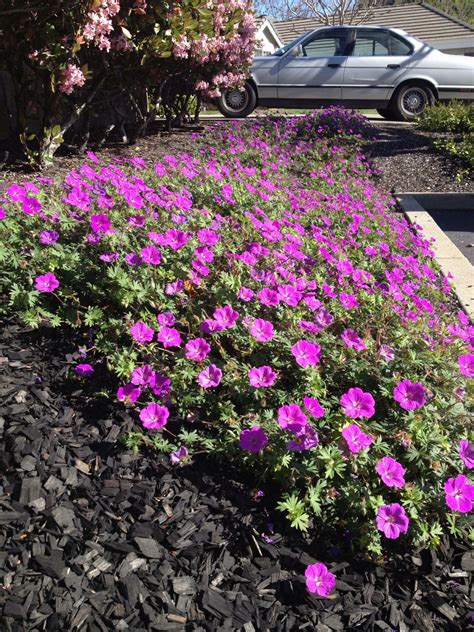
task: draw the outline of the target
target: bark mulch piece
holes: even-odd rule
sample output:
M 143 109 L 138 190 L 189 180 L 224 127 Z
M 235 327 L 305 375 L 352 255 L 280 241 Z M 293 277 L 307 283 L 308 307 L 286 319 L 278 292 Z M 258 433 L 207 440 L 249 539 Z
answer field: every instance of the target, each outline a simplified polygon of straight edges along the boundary
M 302 630 L 322 632 L 349 630 L 380 631 L 466 631 L 472 623 L 470 609 L 474 590 L 472 582 L 473 556 L 463 544 L 445 541 L 438 553 L 414 552 L 394 556 L 391 562 L 380 566 L 351 558 L 335 548 L 327 555 L 325 542 L 303 537 L 283 526 L 278 534 L 268 522 L 280 520 L 251 498 L 251 489 L 230 470 L 205 461 L 174 470 L 165 458 L 155 454 L 132 455 L 117 439 L 135 424 L 126 410 L 92 394 L 88 384 L 67 376 L 71 365 L 79 359 L 65 337 L 32 332 L 9 320 L 0 329 L 0 630 L 20 632 L 32 630 L 101 632 L 108 631 L 233 631 L 253 632 Z M 328 600 L 309 595 L 304 585 L 304 568 L 316 558 L 326 561 L 338 578 L 336 594 Z

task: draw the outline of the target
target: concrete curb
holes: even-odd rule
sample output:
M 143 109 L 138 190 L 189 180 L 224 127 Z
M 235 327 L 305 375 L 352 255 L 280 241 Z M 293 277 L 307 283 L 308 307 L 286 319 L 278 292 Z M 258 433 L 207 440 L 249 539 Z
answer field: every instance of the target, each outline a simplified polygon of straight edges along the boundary
M 395 198 L 410 222 L 418 232 L 422 233 L 425 239 L 434 239 L 433 249 L 435 253 L 435 258 L 445 276 L 449 273 L 453 275 L 452 283 L 454 291 L 460 303 L 472 321 L 474 321 L 474 268 L 461 252 L 442 231 L 423 206 L 419 204 L 412 194 L 397 194 Z

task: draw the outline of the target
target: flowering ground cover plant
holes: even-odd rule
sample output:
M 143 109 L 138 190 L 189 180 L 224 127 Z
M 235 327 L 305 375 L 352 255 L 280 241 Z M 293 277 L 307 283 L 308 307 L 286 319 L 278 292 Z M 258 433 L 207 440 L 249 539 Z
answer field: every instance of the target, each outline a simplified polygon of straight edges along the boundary
M 411 230 L 404 218 L 393 212 L 391 197 L 378 190 L 360 144 L 373 133 L 337 109 L 333 128 L 314 116 L 290 119 L 266 118 L 217 126 L 197 141 L 194 154 L 170 155 L 151 165 L 138 158 L 102 165 L 93 153 L 82 167 L 57 184 L 46 179 L 9 187 L 0 209 L 0 282 L 6 310 L 18 310 L 27 324 L 77 327 L 84 333 L 83 361 L 76 368 L 77 379 L 94 380 L 94 365 L 104 359 L 120 380 L 117 392 L 109 395 L 136 411 L 137 432 L 127 437 L 128 447 L 148 446 L 169 453 L 172 463 L 183 463 L 203 452 L 236 463 L 254 474 L 256 487 L 270 482 L 282 492 L 280 506 L 294 527 L 348 533 L 359 547 L 379 556 L 392 540 L 435 546 L 444 532 L 468 538 L 468 516 L 474 502 L 471 400 L 474 374 L 474 330 L 465 315 L 454 308 L 449 282 L 435 267 L 430 244 Z M 335 579 L 321 564 L 307 570 L 308 590 L 328 595 Z

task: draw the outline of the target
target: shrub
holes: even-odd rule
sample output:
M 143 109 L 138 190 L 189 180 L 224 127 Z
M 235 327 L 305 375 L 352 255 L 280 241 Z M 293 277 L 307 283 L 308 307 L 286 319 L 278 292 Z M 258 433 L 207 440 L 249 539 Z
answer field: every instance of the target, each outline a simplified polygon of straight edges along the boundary
M 418 124 L 421 130 L 432 132 L 464 134 L 465 133 L 474 132 L 474 105 L 464 103 L 460 101 L 453 101 L 448 104 L 439 103 L 426 109 L 424 113 L 420 118 Z
M 218 95 L 220 88 L 243 83 L 254 52 L 255 25 L 250 0 L 233 0 L 225 3 L 206 0 L 82 0 L 62 4 L 59 10 L 57 0 L 44 0 L 38 5 L 19 0 L 12 0 L 8 9 L 1 12 L 0 19 L 1 40 L 0 47 L 5 70 L 11 73 L 16 85 L 20 137 L 32 164 L 40 166 L 51 160 L 67 132 L 80 122 L 85 123 L 85 114 L 111 90 L 113 95 L 107 107 L 122 121 L 128 112 L 114 109 L 115 101 L 125 99 L 139 120 L 146 120 L 146 108 L 142 104 L 145 89 L 165 106 L 169 115 L 179 113 L 175 105 L 185 106 L 193 94 Z
M 129 448 L 148 446 L 169 453 L 174 464 L 202 454 L 231 461 L 254 474 L 256 485 L 272 483 L 283 495 L 279 504 L 295 528 L 349 532 L 359 547 L 379 556 L 391 538 L 436 546 L 445 531 L 464 538 L 469 530 L 465 514 L 472 505 L 472 486 L 464 475 L 473 464 L 468 405 L 472 389 L 474 332 L 465 314 L 453 312 L 450 286 L 434 265 L 430 244 L 411 230 L 405 219 L 391 211 L 393 201 L 371 182 L 371 171 L 357 144 L 315 134 L 317 119 L 266 119 L 216 126 L 200 141 L 192 155 L 167 156 L 152 166 L 137 158 L 103 166 L 92 153 L 89 162 L 60 182 L 9 186 L 0 224 L 0 285 L 7 311 L 17 310 L 29 325 L 71 326 L 83 332 L 86 360 L 76 371 L 80 379 L 94 379 L 94 363 L 102 356 L 120 380 L 117 398 L 136 411 L 137 431 L 126 438 Z

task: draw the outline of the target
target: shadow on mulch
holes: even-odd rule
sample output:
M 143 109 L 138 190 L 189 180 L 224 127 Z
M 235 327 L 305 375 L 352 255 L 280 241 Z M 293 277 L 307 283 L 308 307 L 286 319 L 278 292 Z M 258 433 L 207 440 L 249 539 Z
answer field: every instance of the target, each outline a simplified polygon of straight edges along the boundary
M 437 554 L 425 551 L 394 555 L 385 566 L 351 558 L 347 549 L 330 548 L 318 533 L 311 538 L 297 534 L 252 495 L 251 483 L 231 468 L 205 459 L 181 468 L 172 468 L 165 457 L 152 453 L 130 454 L 118 440 L 135 423 L 127 411 L 94 394 L 88 383 L 69 377 L 70 368 L 79 359 L 73 339 L 29 331 L 12 321 L 6 321 L 0 333 L 0 568 L 3 590 L 0 595 L 1 631 L 18 632 L 34 630 L 129 631 L 234 631 L 253 632 L 307 630 L 322 632 L 345 630 L 458 631 L 469 629 L 473 558 L 462 543 L 445 541 Z M 330 599 L 313 598 L 304 587 L 304 567 L 318 559 L 327 562 L 338 579 L 335 593 Z

